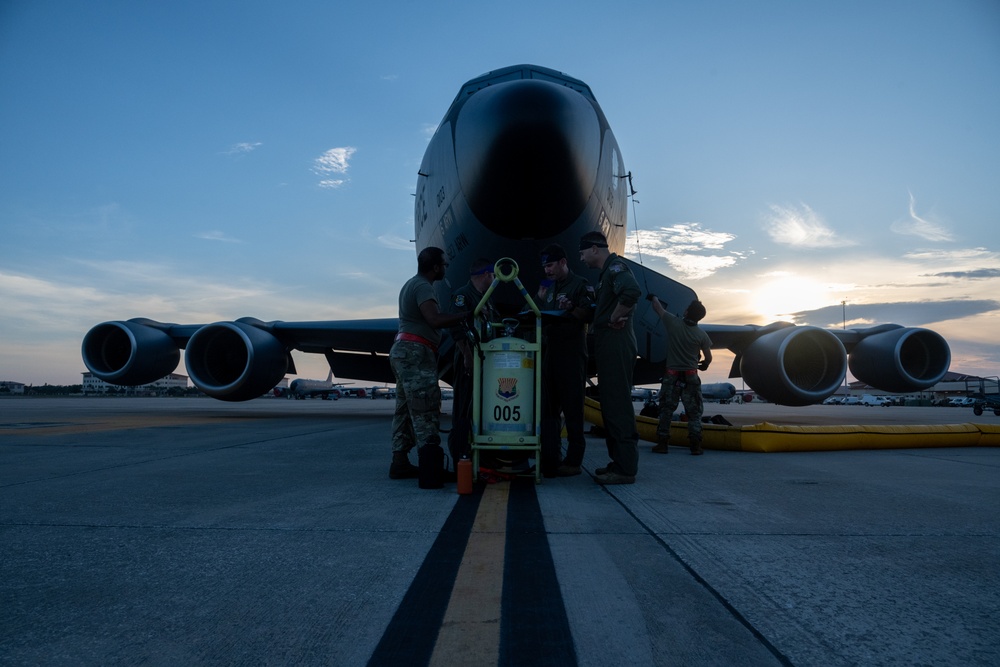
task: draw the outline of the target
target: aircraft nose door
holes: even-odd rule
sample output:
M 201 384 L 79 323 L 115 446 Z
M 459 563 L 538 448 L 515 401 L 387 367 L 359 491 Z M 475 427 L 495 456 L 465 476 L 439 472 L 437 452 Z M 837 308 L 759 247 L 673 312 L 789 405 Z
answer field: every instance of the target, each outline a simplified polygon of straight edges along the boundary
M 546 238 L 555 236 L 569 227 L 583 212 L 595 185 L 600 158 L 600 124 L 592 103 L 576 91 L 550 82 L 528 79 L 497 84 L 476 92 L 462 107 L 455 129 L 455 151 L 460 182 L 471 210 L 481 223 L 496 234 L 509 238 Z

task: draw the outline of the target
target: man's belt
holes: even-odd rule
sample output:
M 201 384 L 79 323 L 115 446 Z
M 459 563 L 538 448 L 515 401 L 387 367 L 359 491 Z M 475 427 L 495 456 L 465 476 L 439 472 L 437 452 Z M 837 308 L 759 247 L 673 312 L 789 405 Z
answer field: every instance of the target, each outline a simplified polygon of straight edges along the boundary
M 421 344 L 431 349 L 436 355 L 438 351 L 438 347 L 429 340 L 418 335 L 410 333 L 400 332 L 395 336 L 395 341 L 400 342 L 409 342 Z
M 696 370 L 681 370 L 667 369 L 665 374 L 672 376 L 679 376 L 683 375 L 685 377 L 696 376 L 699 372 Z

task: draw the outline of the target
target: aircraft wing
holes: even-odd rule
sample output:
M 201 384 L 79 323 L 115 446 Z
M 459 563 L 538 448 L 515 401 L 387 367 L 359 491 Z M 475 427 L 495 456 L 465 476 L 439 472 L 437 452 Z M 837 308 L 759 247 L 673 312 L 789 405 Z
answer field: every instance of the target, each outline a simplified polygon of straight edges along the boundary
M 728 377 L 742 377 L 751 388 L 772 402 L 796 406 L 817 403 L 832 395 L 843 382 L 848 368 L 856 379 L 882 390 L 897 393 L 913 392 L 929 388 L 941 380 L 950 366 L 950 348 L 943 337 L 931 330 L 888 324 L 862 329 L 824 329 L 812 326 L 797 326 L 787 322 L 776 322 L 764 326 L 748 325 L 741 326 L 702 324 L 716 349 L 727 349 L 736 354 Z
M 592 90 L 582 81 L 552 69 L 525 64 L 493 70 L 464 83 L 430 141 L 418 172 L 414 204 L 415 251 L 433 247 L 444 250 L 450 268 L 437 288 L 440 303 L 445 303 L 449 285 L 463 284 L 476 257 L 510 257 L 520 264 L 522 283 L 536 286 L 543 276 L 538 254 L 550 242 L 572 250 L 584 234 L 597 230 L 605 234 L 611 251 L 623 255 L 627 230 L 626 170 L 618 144 Z M 324 322 L 265 322 L 248 318 L 205 325 L 164 324 L 148 320 L 115 321 L 97 325 L 84 337 L 83 360 L 96 377 L 115 384 L 146 384 L 176 369 L 182 348 L 191 380 L 206 394 L 224 400 L 246 400 L 263 394 L 294 369 L 290 350 L 324 354 L 337 376 L 384 382 L 394 381 L 386 358 L 397 328 L 395 319 Z M 836 391 L 847 372 L 877 388 L 895 392 L 919 391 L 943 378 L 951 358 L 944 338 L 929 330 L 891 325 L 845 331 L 829 330 L 780 322 L 761 326 L 702 325 L 717 348 L 731 349 L 736 356 L 730 377 L 742 377 L 753 390 L 773 402 L 794 405 L 817 404 Z M 639 300 L 634 320 L 639 355 L 634 378 L 637 385 L 652 382 L 663 373 L 667 335 L 646 298 Z M 696 294 L 689 288 L 635 262 L 628 262 L 645 294 L 656 294 L 669 311 L 680 315 Z M 512 288 L 493 294 L 502 311 L 519 309 L 524 299 Z M 453 340 L 445 336 L 440 353 L 442 379 L 450 378 Z M 589 276 L 571 251 L 567 259 L 575 272 Z
M 765 325 L 699 325 L 710 335 L 713 349 L 728 349 L 736 355 L 728 377 L 741 377 L 758 393 L 773 402 L 788 405 L 806 405 L 820 402 L 834 393 L 843 382 L 848 368 L 857 379 L 885 391 L 901 393 L 926 389 L 940 381 L 950 366 L 950 350 L 944 338 L 931 330 L 888 324 L 862 329 L 843 330 L 794 325 L 786 321 Z M 643 298 L 637 303 L 634 325 L 640 360 L 636 367 L 637 383 L 652 381 L 662 370 L 666 354 L 666 332 L 648 299 Z M 697 295 L 692 289 L 635 262 L 625 259 L 645 294 L 655 294 L 668 311 L 680 315 Z
M 173 324 L 138 318 L 133 320 L 106 322 L 95 326 L 85 336 L 82 347 L 83 362 L 95 376 L 107 382 L 122 385 L 146 384 L 173 372 L 179 362 L 180 350 L 185 348 L 185 361 L 191 381 L 208 395 L 222 400 L 239 401 L 257 397 L 270 390 L 288 373 L 295 373 L 291 350 L 324 354 L 336 376 L 381 382 L 394 382 L 387 356 L 399 327 L 396 318 L 335 321 L 293 322 L 264 322 L 254 318 L 200 325 Z

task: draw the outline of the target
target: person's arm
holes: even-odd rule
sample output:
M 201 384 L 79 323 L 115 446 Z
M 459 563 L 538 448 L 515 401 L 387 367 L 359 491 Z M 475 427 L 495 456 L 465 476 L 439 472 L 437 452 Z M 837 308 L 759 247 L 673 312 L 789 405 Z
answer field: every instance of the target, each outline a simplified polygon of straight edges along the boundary
M 587 310 L 583 307 L 576 305 L 572 299 L 564 298 L 556 303 L 557 308 L 566 312 L 566 314 L 580 321 L 586 321 L 588 314 Z
M 566 299 L 561 306 L 571 316 L 576 320 L 583 323 L 590 323 L 593 319 L 594 308 L 593 299 L 586 283 L 578 284 L 572 299 Z
M 614 329 L 623 329 L 640 296 L 641 292 L 632 274 L 622 265 L 623 271 L 614 274 L 610 277 L 614 282 L 614 291 L 618 298 L 618 302 L 610 318 L 610 326 Z
M 567 312 L 574 318 L 580 322 L 587 323 L 592 320 L 592 312 L 584 307 L 575 305 L 568 301 L 568 307 Z
M 610 327 L 614 329 L 623 329 L 631 312 L 634 308 L 634 305 L 630 306 L 627 306 L 620 302 L 616 306 L 610 318 Z
M 447 314 L 440 311 L 436 300 L 429 299 L 419 304 L 420 310 L 424 318 L 430 326 L 436 329 L 442 329 L 457 325 L 467 318 L 471 313 L 471 311 L 464 311 L 456 313 Z
M 666 312 L 664 305 L 660 302 L 657 296 L 652 294 L 648 294 L 647 298 L 651 303 L 653 309 L 656 314 L 661 318 Z
M 698 369 L 702 371 L 707 370 L 713 359 L 711 349 L 711 341 L 706 337 L 702 344 L 701 352 L 705 358 L 698 364 Z
M 553 281 L 549 279 L 543 279 L 540 283 L 536 296 L 540 301 L 544 301 L 547 295 L 549 290 L 553 288 Z

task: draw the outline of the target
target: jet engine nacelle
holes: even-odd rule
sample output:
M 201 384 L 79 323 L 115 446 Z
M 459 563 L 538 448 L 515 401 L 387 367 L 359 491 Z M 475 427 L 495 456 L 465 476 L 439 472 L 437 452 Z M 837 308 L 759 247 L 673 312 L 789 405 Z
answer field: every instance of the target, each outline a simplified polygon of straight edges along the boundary
M 173 372 L 179 363 L 179 348 L 173 339 L 162 330 L 143 324 L 139 321 L 113 321 L 96 325 L 86 335 L 82 344 L 82 354 L 85 365 L 95 376 L 104 381 L 116 385 L 137 386 L 153 382 Z
M 873 387 L 890 392 L 900 392 L 917 391 L 931 387 L 942 379 L 950 367 L 950 349 L 944 338 L 935 332 L 927 329 L 898 327 L 879 333 L 870 334 L 856 344 L 850 353 L 849 366 L 852 374 L 858 379 Z
M 845 377 L 847 365 L 846 350 L 838 338 L 828 331 L 814 327 L 789 327 L 761 335 L 743 350 L 740 362 L 740 372 L 747 384 L 756 392 L 771 402 L 791 406 L 802 406 L 820 402 L 835 392 Z
M 241 321 L 213 323 L 200 328 L 191 337 L 186 348 L 185 358 L 189 375 L 193 383 L 202 391 L 213 398 L 229 401 L 242 401 L 258 397 L 271 390 L 284 376 L 288 368 L 288 354 L 284 345 L 271 333 Z

